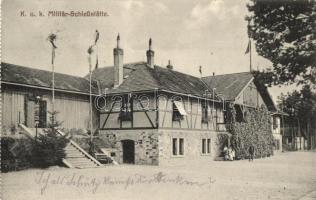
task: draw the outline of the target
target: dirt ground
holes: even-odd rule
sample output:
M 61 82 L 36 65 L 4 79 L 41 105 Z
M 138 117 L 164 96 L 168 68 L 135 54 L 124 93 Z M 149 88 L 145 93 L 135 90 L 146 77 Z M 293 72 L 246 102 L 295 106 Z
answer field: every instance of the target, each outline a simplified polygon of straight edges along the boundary
M 247 160 L 230 162 L 226 161 L 205 161 L 197 163 L 190 163 L 165 166 L 147 166 L 131 165 L 109 166 L 103 168 L 85 169 L 70 169 L 59 167 L 53 167 L 45 170 L 33 169 L 23 171 L 6 173 L 2 174 L 2 200 L 31 200 L 43 199 L 47 200 L 54 199 L 64 200 L 75 199 L 100 199 L 104 200 L 111 199 L 142 199 L 146 200 L 175 199 L 187 200 L 202 199 L 284 199 L 288 200 L 293 199 L 306 199 L 304 200 L 316 199 L 316 152 L 289 152 L 287 153 L 281 153 L 269 158 L 258 159 L 253 162 L 245 161 Z

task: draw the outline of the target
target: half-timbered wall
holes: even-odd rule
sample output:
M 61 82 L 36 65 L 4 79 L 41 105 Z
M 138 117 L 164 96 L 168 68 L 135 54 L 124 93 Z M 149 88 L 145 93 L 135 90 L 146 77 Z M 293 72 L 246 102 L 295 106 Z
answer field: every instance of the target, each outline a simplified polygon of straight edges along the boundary
M 216 130 L 216 123 L 224 123 L 223 104 L 218 102 L 214 103 L 200 99 L 189 97 L 172 96 L 167 94 L 161 94 L 157 95 L 151 94 L 137 95 L 130 94 L 132 95 L 119 96 L 121 95 L 105 97 L 106 103 L 100 111 L 100 129 L 123 129 L 162 128 L 185 129 L 195 129 Z M 183 116 L 183 119 L 176 121 L 173 120 L 173 100 L 178 100 L 180 98 L 187 115 Z M 130 120 L 121 120 L 120 116 L 123 99 L 127 97 L 128 96 L 131 107 L 131 116 Z M 208 118 L 207 122 L 202 122 L 202 104 L 207 104 L 208 114 Z M 101 97 L 99 101 L 103 101 Z
M 186 129 L 203 129 L 216 130 L 216 123 L 224 123 L 224 118 L 222 104 L 217 103 L 213 103 L 209 101 L 205 101 L 204 99 L 199 99 L 190 97 L 174 98 L 170 96 L 161 96 L 159 99 L 159 128 L 163 128 Z M 172 117 L 173 111 L 173 100 L 177 100 L 181 101 L 185 110 L 187 114 L 181 120 L 177 121 L 173 121 Z M 208 114 L 208 119 L 206 122 L 202 122 L 202 104 L 207 104 Z
M 112 96 L 105 98 L 106 102 L 104 106 L 99 106 L 103 109 L 100 109 L 100 129 L 130 129 L 157 128 L 157 108 L 156 99 L 154 94 L 139 95 L 133 94 L 135 95 L 120 95 Z M 130 119 L 121 120 L 120 116 L 122 105 L 124 103 L 123 99 L 128 99 L 129 108 L 131 113 Z M 98 103 L 105 99 L 99 98 Z

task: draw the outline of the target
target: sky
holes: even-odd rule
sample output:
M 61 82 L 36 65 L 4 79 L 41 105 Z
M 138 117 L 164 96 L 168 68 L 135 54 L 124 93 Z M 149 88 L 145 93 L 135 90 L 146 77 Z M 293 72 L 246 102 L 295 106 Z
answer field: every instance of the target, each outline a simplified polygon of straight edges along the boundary
M 45 70 L 51 70 L 51 46 L 46 37 L 51 33 L 57 33 L 55 68 L 57 72 L 80 76 L 85 76 L 89 71 L 87 48 L 94 43 L 95 29 L 101 33 L 97 49 L 100 67 L 113 65 L 113 49 L 116 45 L 116 35 L 120 34 L 121 46 L 124 50 L 124 63 L 141 61 L 145 61 L 149 38 L 153 39 L 153 49 L 155 53 L 155 64 L 165 67 L 170 59 L 175 70 L 196 76 L 200 76 L 198 67 L 202 65 L 202 75 L 223 74 L 249 71 L 249 54 L 244 54 L 248 43 L 247 28 L 245 16 L 249 14 L 246 7 L 249 0 L 144 0 L 79 0 L 75 1 L 69 0 L 2 0 L 2 61 Z M 50 11 L 107 11 L 108 17 L 50 17 L 46 15 Z M 271 66 L 269 61 L 257 55 L 254 47 L 252 52 L 253 68 L 261 70 Z M 285 88 L 275 87 L 269 89 L 275 101 L 280 92 L 289 90 Z M 46 16 L 40 17 L 21 16 L 22 10 L 27 14 L 33 11 L 36 15 L 40 11 Z

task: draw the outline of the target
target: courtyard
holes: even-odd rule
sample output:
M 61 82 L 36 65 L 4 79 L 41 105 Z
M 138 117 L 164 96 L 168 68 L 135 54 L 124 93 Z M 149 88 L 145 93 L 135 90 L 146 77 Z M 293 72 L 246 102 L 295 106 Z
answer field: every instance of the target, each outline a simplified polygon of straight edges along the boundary
M 254 160 L 254 162 L 249 162 L 245 160 L 229 162 L 219 161 L 204 161 L 197 163 L 187 163 L 175 162 L 176 164 L 171 163 L 167 166 L 124 165 L 116 166 L 107 166 L 103 168 L 77 169 L 71 169 L 60 167 L 53 167 L 44 170 L 38 169 L 31 169 L 22 171 L 6 173 L 2 174 L 2 199 L 6 200 L 51 199 L 61 199 L 65 200 L 76 199 L 149 199 L 182 199 L 180 200 L 208 199 L 284 199 L 288 200 L 293 199 L 306 199 L 305 200 L 316 199 L 316 152 L 288 152 L 276 154 L 272 157 Z

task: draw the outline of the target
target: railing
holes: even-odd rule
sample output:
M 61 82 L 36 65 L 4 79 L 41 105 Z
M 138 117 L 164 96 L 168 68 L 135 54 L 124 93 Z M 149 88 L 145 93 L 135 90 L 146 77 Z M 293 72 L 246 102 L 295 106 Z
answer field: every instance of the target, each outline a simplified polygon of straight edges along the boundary
M 217 123 L 216 126 L 216 131 L 223 132 L 229 131 L 228 130 L 227 128 L 229 124 L 223 123 Z
M 102 164 L 93 157 L 83 149 L 75 142 L 73 140 L 69 140 L 72 145 L 74 146 L 88 158 L 94 162 L 99 166 L 102 166 Z M 65 136 L 65 133 L 61 132 L 63 131 L 57 130 L 57 134 L 58 133 L 63 136 Z
M 231 128 L 232 124 L 228 123 L 217 123 L 216 126 L 216 131 L 223 132 L 228 132 Z

